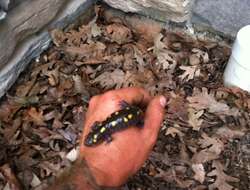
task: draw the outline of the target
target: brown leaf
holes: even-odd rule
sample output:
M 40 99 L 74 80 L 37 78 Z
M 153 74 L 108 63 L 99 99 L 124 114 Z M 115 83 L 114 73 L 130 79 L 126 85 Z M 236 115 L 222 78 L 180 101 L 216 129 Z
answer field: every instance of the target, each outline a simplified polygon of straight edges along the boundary
M 207 136 L 204 132 L 202 135 L 203 139 L 199 139 L 199 143 L 201 148 L 203 148 L 204 149 L 199 152 L 194 154 L 192 158 L 192 163 L 197 164 L 201 164 L 212 160 L 217 159 L 223 150 L 224 149 L 224 145 L 222 141 L 215 137 L 214 138 Z
M 50 33 L 53 43 L 58 47 L 62 45 L 66 39 L 66 36 L 62 30 L 58 29 L 55 29 L 50 32 Z
M 7 185 L 8 185 L 10 190 L 21 190 L 21 187 L 15 175 L 12 170 L 8 164 L 6 164 L 0 167 L 0 171 L 5 178 L 7 182 L 6 186 Z
M 157 64 L 161 65 L 164 70 L 167 69 L 174 71 L 175 68 L 177 64 L 177 54 L 172 51 L 169 49 L 168 49 L 166 45 L 161 41 L 163 37 L 163 36 L 161 33 L 155 37 L 153 51 L 154 55 L 156 55 L 157 59 Z
M 216 132 L 216 133 L 219 137 L 225 141 L 228 141 L 235 138 L 239 138 L 245 135 L 245 132 L 239 129 L 240 130 L 233 130 L 225 126 L 224 127 L 220 127 Z
M 174 115 L 178 118 L 180 118 L 185 121 L 188 120 L 187 105 L 185 100 L 183 96 L 177 95 L 173 93 L 171 93 L 171 97 L 168 103 L 168 112 Z
M 194 179 L 198 181 L 202 184 L 204 182 L 205 178 L 205 170 L 203 164 L 192 164 L 192 168 L 195 173 L 194 178 Z
M 206 175 L 211 176 L 216 176 L 216 179 L 214 183 L 210 185 L 209 186 L 209 190 L 215 190 L 213 189 L 224 190 L 232 190 L 235 188 L 229 184 L 227 183 L 230 182 L 239 182 L 239 179 L 230 176 L 224 173 L 225 168 L 223 166 L 219 161 L 215 160 L 214 162 L 213 160 L 213 168 L 215 169 Z
M 184 133 L 183 133 L 179 130 L 173 127 L 169 127 L 166 131 L 165 135 L 167 136 L 168 135 L 172 135 L 170 136 L 175 137 L 177 134 L 181 139 L 184 135 Z
M 42 110 L 38 110 L 38 112 L 35 107 L 31 107 L 27 112 L 27 113 L 29 117 L 26 119 L 29 120 L 35 123 L 37 125 L 44 126 L 47 124 L 44 121 L 43 111 Z
M 112 72 L 109 72 L 107 71 L 103 73 L 97 77 L 92 81 L 89 82 L 94 83 L 98 83 L 105 89 L 109 89 L 114 87 L 115 85 L 117 90 L 118 89 L 122 87 L 124 80 L 125 74 L 122 70 L 118 69 L 117 69 Z
M 199 131 L 200 128 L 203 122 L 203 121 L 204 120 L 199 118 L 203 115 L 204 111 L 204 110 L 197 111 L 191 108 L 189 108 L 188 111 L 188 116 L 189 118 L 188 123 L 192 126 L 193 130 L 198 131 Z
M 199 92 L 191 97 L 189 97 L 186 99 L 190 102 L 189 106 L 197 110 L 209 109 L 207 110 L 211 113 L 224 113 L 229 111 L 229 107 L 227 104 L 216 101 L 213 95 L 212 94 L 208 94 L 208 92 L 207 88 L 202 88 L 202 92 Z
M 190 65 L 197 65 L 201 63 L 201 62 L 206 63 L 210 62 L 209 61 L 209 57 L 208 53 L 201 50 L 197 48 L 193 48 L 192 50 L 192 54 L 190 55 L 189 60 Z
M 108 25 L 106 28 L 107 36 L 109 36 L 111 40 L 112 41 L 117 42 L 119 44 L 124 44 L 130 42 L 132 38 L 132 34 L 130 29 L 123 25 L 119 23 L 113 23 L 115 24 Z
M 186 81 L 186 82 L 190 80 L 194 79 L 194 77 L 199 77 L 200 75 L 200 68 L 199 70 L 198 66 L 181 66 L 179 67 L 180 69 L 186 71 L 181 75 L 178 77 L 182 79 L 180 80 Z

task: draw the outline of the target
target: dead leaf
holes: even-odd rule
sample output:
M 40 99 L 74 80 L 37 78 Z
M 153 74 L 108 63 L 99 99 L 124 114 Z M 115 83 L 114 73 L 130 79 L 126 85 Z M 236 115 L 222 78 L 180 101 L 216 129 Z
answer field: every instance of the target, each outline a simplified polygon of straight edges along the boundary
M 125 74 L 122 70 L 118 69 L 117 69 L 112 72 L 108 72 L 108 71 L 103 73 L 97 77 L 92 81 L 89 81 L 94 84 L 97 83 L 98 83 L 105 89 L 109 89 L 114 87 L 115 85 L 117 90 L 118 89 L 122 87 L 123 85 Z
M 0 171 L 5 178 L 7 182 L 7 183 L 4 189 L 17 190 L 21 190 L 21 187 L 15 175 L 12 170 L 8 164 L 6 164 L 0 167 Z
M 93 37 L 101 36 L 102 32 L 100 27 L 96 25 L 98 24 L 94 23 L 91 27 L 91 33 Z
M 27 112 L 28 116 L 28 118 L 26 118 L 26 119 L 31 121 L 35 123 L 35 124 L 40 126 L 44 126 L 47 124 L 44 121 L 43 111 L 42 110 L 38 110 L 38 112 L 35 107 L 31 107 Z
M 225 141 L 228 141 L 235 138 L 239 138 L 245 135 L 245 132 L 239 129 L 240 130 L 233 130 L 225 126 L 224 127 L 220 127 L 216 132 L 216 133 L 219 137 Z
M 204 110 L 197 111 L 191 108 L 189 108 L 188 111 L 188 116 L 189 118 L 188 123 L 192 126 L 193 130 L 198 131 L 199 131 L 200 128 L 203 122 L 203 121 L 204 120 L 199 118 L 203 115 L 204 111 Z
M 179 95 L 177 95 L 173 93 L 171 93 L 171 97 L 168 103 L 168 112 L 174 115 L 175 117 L 173 118 L 180 118 L 185 121 L 186 120 L 188 120 L 187 106 L 185 98 Z
M 164 70 L 167 69 L 174 70 L 177 64 L 176 56 L 175 53 L 168 49 L 167 48 L 165 44 L 161 41 L 163 37 L 164 36 L 160 33 L 159 35 L 155 37 L 153 51 L 154 55 L 156 55 L 157 59 L 157 64 L 161 65 Z
M 219 161 L 215 160 L 214 159 L 212 167 L 215 169 L 206 175 L 211 176 L 216 176 L 216 179 L 214 183 L 210 185 L 209 186 L 209 190 L 215 190 L 213 189 L 224 190 L 232 190 L 235 188 L 229 184 L 227 183 L 230 182 L 239 182 L 239 179 L 234 177 L 232 177 L 224 173 L 225 168 L 223 166 Z
M 197 48 L 193 48 L 192 50 L 192 54 L 190 55 L 189 60 L 190 65 L 197 65 L 201 63 L 201 62 L 206 63 L 210 62 L 209 61 L 209 56 L 207 52 L 202 51 L 202 50 Z
M 194 179 L 198 181 L 202 184 L 204 182 L 205 178 L 205 170 L 203 164 L 192 164 L 192 168 L 195 173 L 194 178 Z
M 207 110 L 211 113 L 225 113 L 229 111 L 229 107 L 227 104 L 216 101 L 213 95 L 212 94 L 208 94 L 208 89 L 203 87 L 201 92 L 192 96 L 193 97 L 189 97 L 186 99 L 190 102 L 189 106 L 197 110 L 209 109 Z
M 111 40 L 112 41 L 113 41 L 119 44 L 124 44 L 130 42 L 132 38 L 132 34 L 130 29 L 123 25 L 119 23 L 113 23 L 115 24 L 108 25 L 106 28 L 107 36 L 109 36 Z
M 50 32 L 50 33 L 53 43 L 58 47 L 59 47 L 63 44 L 66 39 L 66 36 L 62 30 L 58 29 L 55 29 Z
M 184 73 L 178 77 L 181 78 L 182 82 L 183 81 L 189 82 L 187 81 L 194 79 L 194 77 L 199 77 L 200 75 L 200 68 L 199 70 L 198 66 L 180 66 L 179 68 L 182 70 L 184 70 Z
M 213 138 L 206 135 L 208 134 L 202 133 L 202 139 L 199 139 L 199 143 L 201 148 L 203 148 L 204 149 L 199 152 L 195 153 L 192 158 L 192 163 L 196 164 L 200 164 L 205 163 L 212 160 L 217 159 L 223 150 L 224 148 L 224 144 L 222 141 L 215 137 L 214 136 Z

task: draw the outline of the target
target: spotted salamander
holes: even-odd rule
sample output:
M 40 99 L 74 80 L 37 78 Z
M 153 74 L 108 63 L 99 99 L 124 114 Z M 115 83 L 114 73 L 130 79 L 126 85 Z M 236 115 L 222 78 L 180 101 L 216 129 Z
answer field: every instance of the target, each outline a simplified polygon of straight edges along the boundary
M 86 137 L 84 143 L 87 146 L 93 146 L 99 144 L 104 141 L 108 143 L 112 141 L 111 133 L 112 134 L 118 131 L 125 129 L 132 125 L 135 125 L 139 127 L 143 127 L 143 112 L 139 107 L 130 105 L 127 102 L 123 101 L 120 104 L 121 110 L 115 112 L 110 115 L 105 121 L 101 122 L 96 122 L 91 126 L 91 130 L 87 136 Z

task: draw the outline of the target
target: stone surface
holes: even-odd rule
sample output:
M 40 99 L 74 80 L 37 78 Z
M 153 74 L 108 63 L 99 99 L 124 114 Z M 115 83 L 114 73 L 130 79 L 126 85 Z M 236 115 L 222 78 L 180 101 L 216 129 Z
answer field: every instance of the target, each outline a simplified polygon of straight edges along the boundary
M 48 31 L 56 27 L 59 28 L 63 28 L 78 20 L 79 16 L 90 10 L 89 8 L 93 2 L 92 0 L 69 0 L 62 10 L 47 27 L 35 35 L 25 39 L 22 43 L 18 45 L 18 49 L 15 50 L 14 55 L 8 62 L 8 64 L 0 70 L 0 97 L 4 95 L 5 93 L 17 79 L 19 75 L 24 69 L 31 61 L 31 60 L 40 55 L 43 51 L 47 49 L 51 41 L 50 35 L 49 35 Z M 44 1 L 46 0 L 41 0 Z
M 206 26 L 207 30 L 208 29 L 212 27 L 214 30 L 230 36 L 235 37 L 239 29 L 244 26 L 250 24 L 250 0 L 196 0 L 196 2 L 193 9 L 193 13 L 192 22 L 201 25 Z
M 18 4 L 26 0 L 0 0 L 0 7 L 4 9 L 3 10 L 7 11 L 8 10 L 12 8 Z
M 38 31 L 52 20 L 60 9 L 65 4 L 66 0 L 28 0 L 20 4 L 9 12 L 5 20 L 1 23 L 0 28 L 0 70 L 4 67 L 7 62 L 12 54 L 15 48 L 17 43 L 24 39 L 28 36 Z
M 104 0 L 106 3 L 113 7 L 121 10 L 125 12 L 139 13 L 140 14 L 145 15 L 158 20 L 165 22 L 170 20 L 176 22 L 183 22 L 187 20 L 189 18 L 190 14 L 190 10 L 192 6 L 194 0 L 142 0 L 110 0 Z

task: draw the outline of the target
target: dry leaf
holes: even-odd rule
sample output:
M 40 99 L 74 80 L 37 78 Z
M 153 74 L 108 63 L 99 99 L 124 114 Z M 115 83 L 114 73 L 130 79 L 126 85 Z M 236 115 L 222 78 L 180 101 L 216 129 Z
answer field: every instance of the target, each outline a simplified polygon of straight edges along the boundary
M 188 82 L 187 81 L 194 79 L 194 77 L 199 77 L 200 75 L 200 68 L 199 70 L 198 66 L 181 66 L 179 67 L 180 69 L 185 71 L 182 75 L 178 76 L 182 79 L 181 80 Z
M 204 111 L 204 110 L 197 111 L 191 108 L 189 108 L 188 111 L 188 119 L 189 117 L 188 123 L 192 126 L 193 130 L 198 131 L 199 131 L 200 128 L 203 122 L 203 121 L 204 120 L 199 118 L 203 115 Z
M 35 107 L 31 107 L 27 112 L 27 113 L 29 117 L 26 119 L 29 120 L 35 123 L 37 125 L 44 126 L 47 124 L 44 121 L 43 111 L 42 110 L 38 110 L 38 112 Z
M 193 50 L 192 48 L 192 53 L 189 58 L 189 61 L 190 65 L 197 65 L 201 63 L 201 61 L 204 63 L 208 63 L 209 61 L 209 57 L 208 53 L 196 48 L 194 48 Z
M 192 164 L 192 168 L 195 173 L 194 178 L 194 179 L 198 181 L 202 184 L 204 182 L 205 178 L 205 170 L 203 164 Z
M 204 149 L 199 152 L 195 153 L 192 158 L 192 163 L 199 164 L 207 162 L 212 160 L 217 159 L 223 150 L 224 148 L 224 144 L 222 141 L 215 137 L 213 138 L 208 136 L 204 133 L 202 133 L 202 135 L 203 139 L 199 139 L 199 143 L 201 147 L 202 148 Z
M 177 134 L 181 139 L 184 135 L 184 133 L 183 133 L 179 130 L 173 127 L 169 127 L 166 131 L 165 135 L 167 136 L 168 135 L 172 135 L 170 136 L 175 137 Z
M 93 37 L 101 36 L 102 32 L 100 27 L 96 25 L 98 24 L 94 23 L 91 27 L 91 33 Z
M 224 173 L 224 169 L 225 169 L 221 163 L 219 161 L 215 160 L 214 162 L 213 160 L 213 166 L 214 170 L 207 174 L 209 176 L 216 176 L 216 179 L 214 183 L 210 185 L 209 186 L 209 190 L 215 190 L 213 189 L 224 190 L 232 190 L 235 188 L 229 184 L 227 183 L 230 182 L 239 182 L 239 179 L 230 176 Z
M 243 131 L 239 129 L 240 130 L 232 130 L 229 128 L 225 126 L 220 128 L 216 131 L 216 134 L 222 139 L 226 141 L 228 141 L 235 138 L 239 138 L 245 135 L 245 131 L 244 133 Z
M 97 77 L 92 81 L 89 82 L 94 83 L 98 83 L 105 89 L 109 89 L 114 87 L 115 85 L 117 90 L 118 89 L 122 87 L 124 82 L 125 73 L 121 70 L 119 69 L 117 69 L 112 72 L 108 72 L 108 71 L 103 73 Z
M 201 92 L 197 94 L 192 96 L 193 97 L 189 97 L 186 99 L 190 102 L 189 106 L 197 110 L 209 109 L 207 110 L 211 113 L 224 113 L 229 111 L 229 107 L 227 104 L 216 101 L 213 95 L 212 94 L 208 94 L 208 92 L 207 88 L 202 88 L 202 92 Z
M 164 70 L 167 69 L 174 70 L 177 64 L 176 57 L 175 53 L 168 49 L 167 49 L 165 45 L 161 40 L 163 37 L 163 35 L 161 33 L 155 38 L 154 43 L 153 52 L 155 56 L 156 54 L 157 60 L 157 64 L 161 65 Z
M 130 29 L 123 25 L 119 23 L 113 23 L 115 24 L 108 25 L 106 28 L 107 35 L 111 38 L 111 40 L 118 43 L 119 44 L 124 44 L 130 42 L 132 38 L 132 34 Z

